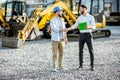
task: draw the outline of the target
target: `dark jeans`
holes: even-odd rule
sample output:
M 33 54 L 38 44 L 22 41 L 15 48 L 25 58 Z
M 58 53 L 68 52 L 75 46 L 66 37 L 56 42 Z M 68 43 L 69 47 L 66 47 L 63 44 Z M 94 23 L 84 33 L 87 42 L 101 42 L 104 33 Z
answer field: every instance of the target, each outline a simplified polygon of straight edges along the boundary
M 93 37 L 92 39 L 92 34 L 90 33 L 80 33 L 79 40 L 79 63 L 80 67 L 83 66 L 83 51 L 84 45 L 86 42 L 90 55 L 90 61 L 91 63 L 90 64 L 92 68 L 94 64 L 94 57 L 93 50 L 92 41 Z

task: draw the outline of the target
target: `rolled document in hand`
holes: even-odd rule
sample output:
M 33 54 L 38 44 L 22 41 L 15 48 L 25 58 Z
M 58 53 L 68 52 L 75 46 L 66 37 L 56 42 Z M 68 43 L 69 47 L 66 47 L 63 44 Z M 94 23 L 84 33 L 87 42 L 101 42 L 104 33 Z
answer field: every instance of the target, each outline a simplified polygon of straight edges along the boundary
M 87 22 L 82 22 L 84 23 L 79 23 L 78 25 L 78 29 L 81 30 L 85 30 L 86 28 L 85 27 L 87 26 Z

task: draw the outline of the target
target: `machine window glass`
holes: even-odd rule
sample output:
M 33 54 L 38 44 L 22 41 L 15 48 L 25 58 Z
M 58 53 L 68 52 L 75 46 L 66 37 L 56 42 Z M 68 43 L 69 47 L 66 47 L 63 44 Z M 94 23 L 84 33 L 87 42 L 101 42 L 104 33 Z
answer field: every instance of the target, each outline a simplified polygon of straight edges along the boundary
M 24 14 L 26 11 L 26 4 L 24 3 L 22 3 L 22 10 Z
M 6 16 L 11 16 L 12 14 L 12 3 L 8 3 L 7 5 Z
M 18 14 L 18 15 L 22 15 L 21 6 L 21 4 L 19 3 L 15 3 L 14 10 L 12 10 Z
M 95 18 L 95 21 L 98 22 L 102 22 L 103 18 L 102 20 L 102 15 L 104 12 L 104 4 L 103 0 L 93 0 L 92 10 L 92 14 Z
M 104 9 L 104 5 L 103 2 L 104 4 L 103 0 L 93 0 L 92 13 L 92 14 L 96 15 L 94 14 L 103 14 Z
M 97 14 L 98 12 L 98 3 L 99 5 L 98 0 L 94 0 L 92 8 L 92 14 Z
M 99 0 L 99 5 L 100 3 L 99 8 L 99 13 L 104 14 L 104 4 L 103 0 Z

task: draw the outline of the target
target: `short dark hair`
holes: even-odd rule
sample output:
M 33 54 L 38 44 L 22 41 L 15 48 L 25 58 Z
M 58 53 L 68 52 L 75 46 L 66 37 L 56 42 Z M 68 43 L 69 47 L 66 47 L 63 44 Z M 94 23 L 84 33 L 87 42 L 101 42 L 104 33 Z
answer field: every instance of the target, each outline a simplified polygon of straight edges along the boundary
M 87 10 L 87 6 L 86 5 L 82 5 L 79 7 L 86 8 Z

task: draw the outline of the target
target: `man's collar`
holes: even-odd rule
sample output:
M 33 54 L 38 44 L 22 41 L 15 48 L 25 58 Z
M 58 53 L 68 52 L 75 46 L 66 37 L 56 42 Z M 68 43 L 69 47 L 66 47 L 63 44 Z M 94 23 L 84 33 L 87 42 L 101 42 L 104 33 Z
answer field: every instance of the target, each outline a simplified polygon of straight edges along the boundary
M 89 14 L 90 13 L 86 13 L 86 15 L 80 14 L 83 16 L 88 16 Z

